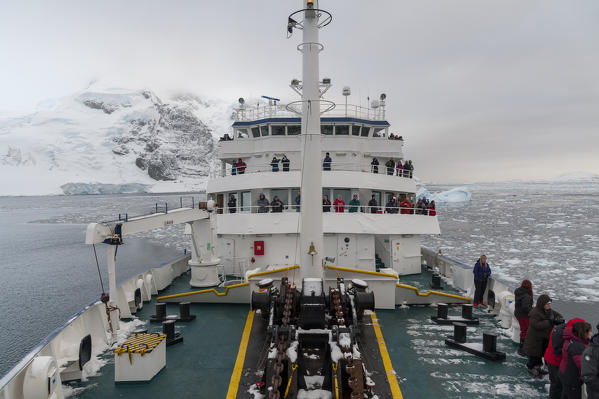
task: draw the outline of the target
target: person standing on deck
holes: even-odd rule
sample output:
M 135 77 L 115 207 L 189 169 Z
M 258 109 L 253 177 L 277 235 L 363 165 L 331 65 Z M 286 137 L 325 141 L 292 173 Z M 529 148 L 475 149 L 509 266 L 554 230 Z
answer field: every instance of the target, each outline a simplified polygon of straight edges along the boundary
M 289 170 L 290 165 L 290 161 L 286 156 L 284 153 L 282 160 L 281 158 L 282 167 L 284 172 L 288 172 L 290 169 Z
M 549 396 L 550 399 L 562 399 L 562 383 L 559 377 L 559 368 L 562 358 L 562 352 L 564 340 L 563 336 L 565 328 L 571 327 L 578 322 L 585 322 L 585 319 L 575 318 L 570 320 L 565 324 L 561 324 L 554 327 L 550 336 L 548 345 L 544 355 L 544 359 L 548 369 L 550 383 Z
M 436 201 L 432 200 L 429 205 L 428 208 L 428 215 L 431 216 L 436 216 L 436 213 L 435 202 Z
M 520 327 L 520 341 L 518 350 L 518 354 L 525 357 L 526 355 L 523 350 L 524 342 L 529 325 L 529 314 L 532 309 L 533 301 L 533 292 L 531 280 L 523 280 L 520 287 L 514 291 L 515 299 L 515 306 L 514 315 L 517 319 Z
M 333 204 L 335 208 L 335 212 L 339 213 L 343 213 L 344 211 L 345 203 L 342 198 L 342 196 L 340 193 L 337 198 L 334 202 Z
M 236 210 L 237 201 L 234 195 L 232 193 L 227 204 L 228 205 L 229 213 L 236 213 L 237 208 Z
M 237 174 L 244 174 L 245 170 L 247 166 L 245 162 L 240 158 L 239 158 L 237 163 L 236 166 L 237 170 Z
M 392 157 L 385 163 L 387 174 L 388 175 L 393 175 L 395 166 L 395 163 Z
M 323 204 L 323 212 L 330 212 L 331 208 L 331 203 L 327 195 L 324 195 L 322 202 Z
M 296 210 L 296 212 L 300 212 L 301 196 L 301 192 L 299 191 L 298 190 L 297 195 L 295 198 Z
M 273 156 L 273 159 L 271 160 L 272 172 L 278 172 L 279 170 L 279 159 L 276 158 L 276 156 Z
M 372 197 L 370 201 L 369 200 L 368 205 L 370 208 L 370 213 L 377 213 L 378 209 L 378 206 L 375 195 L 372 195 Z
M 475 291 L 473 303 L 474 307 L 477 307 L 479 304 L 484 306 L 483 296 L 486 290 L 488 279 L 491 274 L 491 269 L 487 262 L 487 257 L 483 254 L 476 263 L 473 268 Z
M 551 300 L 548 295 L 544 294 L 537 299 L 536 305 L 529 314 L 530 321 L 524 345 L 524 351 L 528 357 L 527 368 L 530 375 L 536 378 L 542 378 L 544 374 L 549 373 L 542 369 L 542 357 L 545 352 L 548 345 L 550 336 L 553 326 L 558 325 L 563 323 L 563 317 L 557 312 L 551 309 Z
M 280 213 L 283 211 L 284 205 L 277 195 L 275 195 L 270 205 L 273 213 Z
M 357 194 L 354 194 L 352 200 L 350 200 L 349 204 L 350 206 L 349 211 L 350 213 L 354 213 L 358 212 L 360 204 L 360 202 Z
M 586 349 L 592 336 L 592 328 L 590 324 L 585 322 L 578 322 L 564 330 L 564 342 L 562 350 L 562 358 L 559 370 L 559 377 L 562 383 L 562 398 L 571 399 L 580 399 L 582 395 L 581 364 L 582 354 Z
M 332 160 L 329 153 L 327 152 L 324 159 L 323 160 L 323 170 L 325 171 L 329 171 L 331 170 L 331 166 Z
M 371 166 L 371 172 L 377 174 L 378 174 L 378 170 L 379 162 L 377 158 L 376 157 L 372 159 Z
M 261 193 L 258 200 L 257 201 L 258 209 L 258 213 L 268 213 L 270 203 L 263 193 Z
M 583 353 L 581 364 L 581 376 L 583 381 L 586 385 L 586 390 L 588 399 L 599 399 L 599 324 L 596 325 L 598 333 L 593 336 L 588 347 Z
M 397 162 L 396 167 L 396 175 L 400 177 L 402 177 L 402 163 L 400 158 Z

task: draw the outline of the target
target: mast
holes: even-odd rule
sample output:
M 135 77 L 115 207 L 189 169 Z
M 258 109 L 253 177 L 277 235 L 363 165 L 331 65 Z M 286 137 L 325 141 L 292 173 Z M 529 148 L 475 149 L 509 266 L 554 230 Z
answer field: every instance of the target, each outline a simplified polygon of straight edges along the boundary
M 302 279 L 306 277 L 323 277 L 322 261 L 324 252 L 323 237 L 322 186 L 322 164 L 320 114 L 321 93 L 320 89 L 321 85 L 319 78 L 319 54 L 323 47 L 318 41 L 319 37 L 319 29 L 329 23 L 331 18 L 329 13 L 319 9 L 313 0 L 302 0 L 302 9 L 289 17 L 289 25 L 293 28 L 301 28 L 303 32 L 303 41 L 297 48 L 302 54 L 302 80 L 301 101 L 302 105 L 301 124 L 301 174 L 300 245 L 300 275 Z M 296 15 L 303 17 L 303 21 L 298 23 L 291 18 Z

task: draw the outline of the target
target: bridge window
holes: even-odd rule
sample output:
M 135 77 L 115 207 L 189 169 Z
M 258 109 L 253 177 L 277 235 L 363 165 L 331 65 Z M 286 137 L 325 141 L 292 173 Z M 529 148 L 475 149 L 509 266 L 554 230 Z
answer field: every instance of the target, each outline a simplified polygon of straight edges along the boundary
M 268 136 L 269 134 L 269 130 L 268 126 L 260 126 L 261 135 L 264 136 Z
M 333 133 L 333 126 L 331 125 L 321 125 L 321 134 L 326 135 L 332 135 Z
M 284 136 L 285 134 L 285 126 L 281 125 L 271 125 L 271 131 L 273 136 Z
M 367 126 L 363 126 L 361 130 L 361 136 L 364 137 L 368 137 L 370 128 Z
M 247 129 L 239 129 L 237 130 L 238 134 L 237 138 L 247 138 L 249 137 Z
M 301 132 L 301 126 L 299 125 L 290 125 L 288 126 L 287 127 L 287 135 L 299 135 Z
M 258 127 L 253 127 L 251 128 L 252 134 L 252 136 L 255 138 L 260 137 L 260 131 Z
M 355 136 L 359 136 L 360 134 L 360 126 L 356 125 L 353 125 L 352 128 L 352 135 Z
M 335 135 L 349 135 L 349 126 L 347 125 L 339 125 L 335 126 Z

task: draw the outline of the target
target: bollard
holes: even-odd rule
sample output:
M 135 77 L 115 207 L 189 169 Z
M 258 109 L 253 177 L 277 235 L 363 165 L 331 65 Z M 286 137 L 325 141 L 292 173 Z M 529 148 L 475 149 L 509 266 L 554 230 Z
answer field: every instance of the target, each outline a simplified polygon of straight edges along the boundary
M 497 340 L 497 335 L 493 333 L 489 332 L 483 332 L 483 351 L 489 353 L 493 353 L 497 352 L 496 348 Z
M 188 321 L 192 320 L 196 318 L 196 316 L 190 314 L 190 302 L 181 302 L 179 305 L 179 316 L 177 320 L 180 321 Z
M 432 277 L 431 287 L 434 289 L 441 289 L 441 276 L 437 274 L 433 274 Z
M 448 317 L 448 305 L 444 303 L 439 303 L 437 309 L 437 318 L 442 319 L 447 319 Z
M 155 308 L 155 314 L 151 316 L 150 317 L 150 321 L 155 322 L 161 322 L 167 319 L 166 310 L 166 303 L 156 303 Z
M 473 310 L 473 306 L 470 304 L 462 304 L 462 318 L 465 319 L 470 320 L 473 318 L 472 314 Z
M 454 329 L 454 333 L 453 337 L 454 341 L 461 343 L 465 343 L 467 340 L 467 325 L 463 323 L 455 322 L 453 323 Z
M 162 323 L 163 331 L 163 333 L 167 335 L 167 340 L 171 340 L 174 339 L 175 335 L 175 321 L 173 320 L 167 320 Z

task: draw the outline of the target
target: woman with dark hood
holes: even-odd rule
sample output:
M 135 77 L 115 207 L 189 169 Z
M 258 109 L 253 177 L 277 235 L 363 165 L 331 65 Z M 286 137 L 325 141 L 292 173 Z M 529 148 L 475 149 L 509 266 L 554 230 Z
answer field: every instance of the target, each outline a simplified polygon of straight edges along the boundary
M 514 291 L 515 299 L 515 306 L 514 315 L 517 319 L 520 326 L 520 341 L 518 350 L 518 354 L 522 356 L 526 356 L 523 350 L 524 342 L 529 325 L 529 314 L 532 309 L 533 301 L 533 292 L 531 280 L 523 280 L 520 287 Z
M 234 195 L 232 194 L 231 194 L 227 203 L 228 209 L 229 209 L 229 213 L 236 213 L 237 207 L 237 201 Z
M 581 364 L 581 371 L 582 379 L 586 386 L 587 395 L 588 399 L 599 399 L 599 332 L 598 333 L 593 336 L 588 347 L 583 353 Z M 599 331 L 599 323 L 596 327 L 598 331 Z
M 524 344 L 524 351 L 528 357 L 527 367 L 530 375 L 536 378 L 541 378 L 545 372 L 542 368 L 542 357 L 546 349 L 553 326 L 564 322 L 562 315 L 551 309 L 551 300 L 548 295 L 544 294 L 537 299 L 536 306 L 530 311 L 529 316 L 530 322 Z

